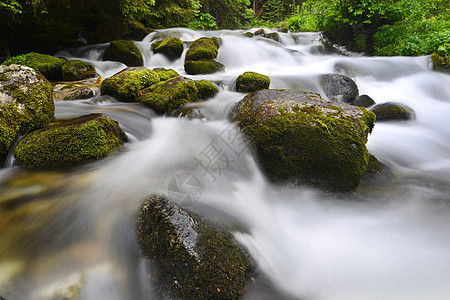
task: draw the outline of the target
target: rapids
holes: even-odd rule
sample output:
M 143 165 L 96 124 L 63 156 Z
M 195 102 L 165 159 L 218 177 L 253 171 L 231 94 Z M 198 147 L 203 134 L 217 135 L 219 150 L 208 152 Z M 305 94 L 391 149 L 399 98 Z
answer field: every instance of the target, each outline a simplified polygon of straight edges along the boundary
M 246 299 L 365 300 L 393 299 L 397 300 L 450 299 L 450 76 L 430 70 L 430 57 L 370 57 L 354 54 L 347 56 L 325 51 L 318 33 L 280 33 L 281 43 L 259 37 L 244 37 L 241 31 L 198 31 L 176 28 L 156 31 L 135 44 L 143 51 L 145 66 L 151 68 L 171 68 L 191 79 L 208 79 L 218 84 L 221 92 L 213 98 L 199 105 L 207 118 L 200 120 L 161 117 L 138 103 L 121 103 L 110 97 L 96 96 L 91 99 L 56 103 L 56 117 L 74 117 L 93 112 L 102 112 L 117 120 L 130 139 L 124 150 L 108 159 L 70 170 L 26 171 L 9 162 L 10 167 L 0 170 L 0 295 L 9 300 L 30 299 L 48 299 L 54 291 L 73 290 L 82 299 L 153 299 L 152 288 L 146 279 L 146 268 L 136 244 L 134 217 L 143 199 L 151 193 L 167 194 L 180 203 L 218 221 L 233 231 L 237 239 L 249 249 L 259 266 L 260 275 L 250 284 Z M 272 89 L 298 89 L 322 92 L 317 79 L 323 73 L 338 73 L 348 75 L 356 81 L 361 94 L 368 94 L 378 103 L 393 101 L 405 104 L 414 109 L 417 119 L 406 122 L 389 122 L 376 124 L 367 144 L 369 151 L 390 168 L 391 173 L 364 179 L 354 192 L 342 194 L 327 193 L 306 187 L 276 186 L 266 180 L 245 145 L 236 127 L 227 120 L 228 111 L 245 95 L 233 91 L 236 77 L 246 71 L 254 71 L 270 76 Z M 172 62 L 150 50 L 151 42 L 176 35 L 187 44 L 202 36 L 219 36 L 222 40 L 218 60 L 226 66 L 225 72 L 208 75 L 187 76 L 183 68 L 185 51 L 180 59 Z M 120 63 L 100 61 L 107 44 L 72 49 L 56 54 L 71 59 L 81 59 L 93 64 L 102 77 L 109 77 L 127 66 Z M 18 204 L 9 199 L 21 199 Z

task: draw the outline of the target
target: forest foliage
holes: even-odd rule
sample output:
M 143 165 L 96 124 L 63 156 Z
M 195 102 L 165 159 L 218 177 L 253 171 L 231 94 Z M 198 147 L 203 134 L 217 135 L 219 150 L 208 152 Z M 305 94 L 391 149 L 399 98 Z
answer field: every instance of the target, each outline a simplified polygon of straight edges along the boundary
M 332 42 L 346 45 L 352 50 L 380 55 L 418 55 L 429 54 L 440 49 L 441 53 L 450 53 L 450 2 L 446 0 L 224 0 L 0 0 L 0 26 L 2 34 L 0 40 L 6 40 L 8 36 L 13 39 L 29 31 L 37 33 L 29 38 L 44 39 L 49 38 L 60 39 L 70 37 L 79 32 L 91 30 L 100 23 L 116 18 L 133 19 L 141 22 L 149 28 L 187 27 L 200 30 L 229 29 L 241 29 L 260 26 L 274 27 L 282 26 L 295 31 L 323 31 Z M 0 48 L 9 48 L 10 44 L 0 42 Z M 16 26 L 23 30 L 13 30 Z

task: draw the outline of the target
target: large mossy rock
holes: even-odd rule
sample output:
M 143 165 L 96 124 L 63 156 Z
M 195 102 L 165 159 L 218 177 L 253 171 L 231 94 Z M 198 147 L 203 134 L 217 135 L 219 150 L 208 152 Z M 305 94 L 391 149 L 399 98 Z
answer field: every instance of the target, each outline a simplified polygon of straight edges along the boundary
M 210 38 L 202 37 L 192 42 L 189 48 L 186 53 L 185 62 L 184 68 L 187 73 L 191 75 L 202 74 L 209 74 L 224 70 L 224 65 L 220 63 L 215 60 L 218 54 L 218 49 L 220 45 L 219 39 L 215 37 Z
M 271 82 L 269 77 L 255 72 L 245 72 L 239 76 L 238 77 L 236 81 L 236 91 L 246 93 L 269 88 Z
M 190 103 L 196 100 L 198 90 L 194 81 L 180 76 L 164 81 L 142 90 L 136 100 L 148 106 L 160 114 L 164 114 L 171 115 L 174 110 L 186 103 Z
M 49 55 L 32 52 L 22 55 L 16 56 L 6 60 L 3 64 L 7 65 L 14 64 L 24 65 L 34 69 L 38 71 L 43 75 L 49 80 L 62 80 L 62 67 L 66 62 L 64 59 L 55 57 Z
M 136 101 L 139 91 L 143 89 L 159 82 L 160 78 L 155 71 L 142 67 L 129 67 L 102 81 L 100 89 L 102 95 L 109 95 L 114 97 L 123 102 L 132 102 Z
M 122 62 L 129 67 L 137 67 L 143 65 L 143 59 L 142 55 L 140 51 L 132 41 L 120 40 L 111 41 L 109 45 L 104 54 L 103 59 L 105 61 L 111 60 L 112 61 Z
M 180 58 L 183 52 L 184 46 L 183 42 L 179 38 L 175 37 L 173 37 L 160 41 L 154 42 L 151 46 L 154 53 L 160 53 L 168 57 L 169 59 L 174 60 Z
M 245 249 L 238 245 L 231 234 L 212 225 L 199 216 L 176 205 L 163 196 L 153 195 L 146 200 L 140 212 L 138 222 L 138 236 L 141 249 L 151 266 L 151 278 L 154 284 L 154 288 L 159 296 L 168 299 L 238 299 L 243 296 L 246 280 L 254 268 L 253 263 Z
M 405 105 L 399 103 L 391 102 L 387 102 L 385 103 L 379 104 L 370 109 L 376 116 L 376 121 L 405 121 L 410 120 L 415 118 L 415 114 L 413 109 Z
M 30 168 L 35 167 L 53 167 L 58 166 L 73 165 L 92 160 L 102 159 L 120 148 L 127 139 L 126 135 L 119 126 L 117 122 L 106 116 L 99 114 L 91 114 L 77 118 L 68 120 L 57 120 L 47 124 L 40 129 L 31 132 L 24 137 L 18 144 L 14 151 L 14 155 L 17 165 Z
M 54 117 L 55 108 L 52 96 L 52 87 L 48 80 L 40 73 L 28 67 L 14 64 L 9 66 L 3 65 L 0 66 L 0 154 L 6 153 L 18 134 L 22 134 L 30 130 L 36 129 L 46 123 Z
M 329 100 L 339 102 L 350 103 L 355 100 L 359 93 L 359 90 L 355 82 L 349 77 L 344 75 L 336 74 L 324 74 L 319 77 L 320 84 L 325 94 Z
M 290 90 L 261 90 L 249 94 L 244 99 L 237 103 L 233 111 L 232 120 L 237 122 L 239 126 L 246 135 L 265 174 L 273 181 L 288 181 L 305 183 L 332 191 L 348 191 L 353 189 L 358 185 L 368 163 L 369 154 L 365 145 L 375 121 L 375 115 L 365 109 L 338 102 L 327 101 L 318 94 L 309 92 Z
M 79 60 L 70 60 L 65 62 L 62 68 L 62 77 L 64 81 L 76 81 L 89 78 L 93 78 L 97 75 L 96 70 L 94 66 L 86 62 Z

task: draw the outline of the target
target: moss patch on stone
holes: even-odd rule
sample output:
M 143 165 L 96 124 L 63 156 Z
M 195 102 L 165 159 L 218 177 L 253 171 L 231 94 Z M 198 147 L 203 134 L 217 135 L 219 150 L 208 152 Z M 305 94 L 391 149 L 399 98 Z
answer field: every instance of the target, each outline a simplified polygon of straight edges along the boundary
M 172 37 L 167 39 L 153 43 L 151 46 L 154 53 L 159 53 L 163 54 L 169 58 L 169 59 L 174 60 L 178 58 L 182 55 L 184 47 L 184 45 L 180 38 L 174 37 Z
M 131 67 L 133 68 L 128 68 L 102 81 L 100 89 L 102 95 L 109 95 L 117 98 L 119 101 L 130 102 L 136 101 L 139 91 L 154 84 L 158 83 L 160 79 L 157 73 L 144 67 Z
M 105 51 L 103 59 L 104 61 L 108 60 L 121 62 L 130 67 L 137 67 L 143 65 L 143 59 L 142 55 L 140 51 L 132 41 L 120 40 L 111 41 L 109 46 Z
M 94 66 L 86 62 L 79 60 L 70 60 L 66 61 L 62 67 L 62 76 L 64 81 L 76 81 L 88 78 L 92 78 L 97 75 L 96 70 Z
M 166 69 L 163 68 L 159 69 L 154 69 L 160 79 L 160 81 L 165 81 L 175 77 L 179 76 L 179 73 L 172 69 Z
M 341 103 L 326 101 L 318 94 L 305 92 L 284 90 L 263 90 L 248 94 L 234 109 L 233 121 L 238 121 L 239 125 L 250 141 L 260 164 L 266 175 L 273 181 L 298 180 L 327 190 L 338 191 L 348 191 L 353 189 L 358 185 L 368 163 L 369 154 L 366 148 L 367 136 L 372 129 L 375 118 L 374 114 L 363 109 Z
M 34 69 L 38 71 L 44 75 L 48 80 L 62 80 L 62 67 L 66 61 L 64 59 L 55 57 L 49 55 L 33 52 L 13 57 L 6 60 L 3 64 L 8 65 L 15 64 L 24 65 Z
M 268 89 L 270 85 L 270 79 L 268 76 L 264 75 L 254 72 L 245 72 L 237 78 L 236 83 L 236 91 L 245 93 L 252 92 L 258 90 L 264 89 Z
M 155 195 L 145 201 L 138 219 L 138 233 L 140 246 L 143 253 L 152 267 L 151 279 L 153 280 L 155 289 L 158 295 L 164 298 L 189 299 L 239 299 L 243 296 L 246 281 L 254 268 L 252 261 L 245 249 L 238 245 L 230 233 L 212 225 L 199 216 L 176 205 L 163 196 Z
M 450 73 L 450 58 L 447 58 L 443 55 L 437 52 L 436 52 L 431 55 L 432 66 L 433 70 L 437 71 Z
M 157 84 L 145 89 L 141 91 L 137 99 L 137 101 L 145 104 L 160 114 L 170 114 L 184 103 L 189 103 L 195 101 L 198 91 L 194 82 L 194 81 L 179 76 Z
M 50 167 L 75 164 L 86 161 L 100 159 L 105 157 L 120 148 L 127 139 L 126 135 L 120 128 L 117 122 L 106 116 L 98 114 L 91 114 L 89 115 L 69 120 L 58 120 L 50 123 L 40 129 L 31 132 L 24 137 L 18 144 L 14 152 L 17 165 L 25 167 Z
M 415 114 L 412 108 L 402 104 L 393 102 L 388 102 L 379 104 L 370 109 L 376 116 L 376 121 L 405 121 L 410 120 L 415 118 Z
M 186 54 L 186 61 L 191 61 L 213 59 L 217 58 L 218 52 L 218 41 L 211 38 L 203 37 L 192 42 Z
M 210 74 L 215 73 L 219 71 L 223 71 L 224 69 L 224 65 L 214 60 L 200 60 L 198 61 L 186 61 L 184 66 L 185 68 L 186 73 L 191 74 L 189 75 L 204 74 Z
M 201 80 L 199 81 L 195 81 L 195 87 L 196 85 L 198 91 L 197 98 L 200 99 L 206 99 L 214 97 L 219 91 L 219 90 L 211 81 L 205 80 Z

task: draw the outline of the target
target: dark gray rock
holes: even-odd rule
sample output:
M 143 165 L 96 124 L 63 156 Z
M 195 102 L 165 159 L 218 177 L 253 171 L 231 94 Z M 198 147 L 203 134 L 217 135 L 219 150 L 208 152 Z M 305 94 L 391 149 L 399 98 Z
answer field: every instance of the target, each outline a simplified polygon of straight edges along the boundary
M 320 84 L 324 92 L 328 99 L 339 102 L 350 103 L 355 100 L 359 93 L 358 87 L 354 81 L 349 77 L 344 75 L 336 74 L 326 74 L 319 77 Z

